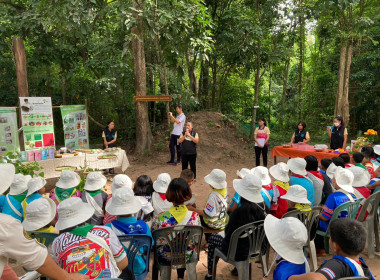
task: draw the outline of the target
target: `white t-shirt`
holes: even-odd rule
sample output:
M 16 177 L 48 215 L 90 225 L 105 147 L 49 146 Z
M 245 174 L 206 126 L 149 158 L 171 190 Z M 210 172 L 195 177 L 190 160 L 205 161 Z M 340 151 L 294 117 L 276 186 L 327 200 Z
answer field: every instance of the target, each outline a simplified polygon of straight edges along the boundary
M 35 240 L 24 236 L 24 229 L 19 221 L 8 215 L 0 213 L 0 278 L 2 274 L 4 267 L 8 261 L 9 258 L 16 260 L 18 264 L 29 270 L 36 270 L 40 268 L 46 260 L 48 253 L 46 247 Z
M 204 213 L 209 217 L 215 217 L 219 215 L 222 210 L 224 210 L 224 205 L 220 200 L 216 193 L 215 192 L 211 192 L 209 195 L 208 200 L 204 209 Z
M 185 125 L 186 119 L 186 117 L 184 113 L 180 113 L 175 119 L 181 122 L 177 124 L 175 121 L 174 126 L 174 127 L 171 134 L 175 135 L 179 135 L 178 136 L 182 134 L 184 125 Z
M 116 276 L 115 270 L 109 257 L 109 253 L 99 245 L 82 236 L 74 235 L 69 232 L 62 233 L 54 241 L 52 246 L 53 256 L 57 263 L 65 270 L 70 273 L 78 273 L 90 276 L 90 279 L 103 278 L 115 278 Z M 90 231 L 90 233 L 104 238 L 109 247 L 117 263 L 121 261 L 126 257 L 126 254 L 116 235 L 111 228 L 104 226 L 94 226 Z

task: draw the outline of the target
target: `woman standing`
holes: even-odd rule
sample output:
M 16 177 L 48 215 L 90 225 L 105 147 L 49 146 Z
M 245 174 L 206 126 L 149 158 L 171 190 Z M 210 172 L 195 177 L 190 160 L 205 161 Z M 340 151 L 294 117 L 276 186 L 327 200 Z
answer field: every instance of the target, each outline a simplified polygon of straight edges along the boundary
M 266 168 L 267 166 L 267 160 L 268 146 L 268 142 L 270 138 L 270 131 L 268 127 L 266 125 L 266 121 L 264 118 L 260 118 L 258 124 L 259 122 L 259 127 L 257 127 L 254 133 L 255 147 L 256 162 L 256 166 L 260 166 L 260 156 L 262 153 L 263 160 L 263 164 Z
M 103 145 L 103 149 L 105 149 L 114 147 L 118 146 L 116 144 L 117 136 L 117 132 L 114 128 L 115 126 L 114 121 L 109 121 L 107 124 L 107 125 L 102 134 L 102 137 L 104 141 Z M 110 174 L 114 174 L 114 169 L 112 168 L 108 170 Z M 106 174 L 108 173 L 107 170 L 104 170 L 105 175 Z
M 309 133 L 306 129 L 306 124 L 303 120 L 298 123 L 298 127 L 293 134 L 290 144 L 291 145 L 294 143 L 302 143 L 306 144 L 310 141 L 310 137 Z
M 344 125 L 344 122 L 342 117 L 338 116 L 334 118 L 334 125 L 332 130 L 330 126 L 326 127 L 329 134 L 330 142 L 330 148 L 335 150 L 336 149 L 342 148 L 344 149 L 346 147 L 347 139 L 348 134 L 347 129 Z

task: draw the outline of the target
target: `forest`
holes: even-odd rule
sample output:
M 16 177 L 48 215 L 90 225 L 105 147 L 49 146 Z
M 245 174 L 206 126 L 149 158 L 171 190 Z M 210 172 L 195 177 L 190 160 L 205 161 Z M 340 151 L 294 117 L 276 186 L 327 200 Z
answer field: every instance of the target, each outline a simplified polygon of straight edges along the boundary
M 175 110 L 175 104 L 182 103 L 186 113 L 203 110 L 218 111 L 239 124 L 244 138 L 252 139 L 252 128 L 260 117 L 265 117 L 272 131 L 274 144 L 288 141 L 299 120 L 305 121 L 315 143 L 327 141 L 326 125 L 331 125 L 334 115 L 340 115 L 344 118 L 351 140 L 367 129 L 380 130 L 380 0 L 122 0 L 0 0 L 0 106 L 18 106 L 18 96 L 50 96 L 54 105 L 69 104 L 83 104 L 87 98 L 91 118 L 96 121 L 89 124 L 93 143 L 102 140 L 99 136 L 107 121 L 114 120 L 121 140 L 135 144 L 136 152 L 141 153 L 152 148 L 154 134 L 160 131 L 168 131 L 168 112 Z M 16 54 L 21 51 L 26 57 L 27 83 L 21 95 L 16 73 Z M 173 99 L 172 103 L 157 102 L 135 103 L 132 97 L 145 95 L 170 95 Z M 56 139 L 63 139 L 61 124 L 56 126 Z M 59 112 L 53 114 L 56 124 L 61 122 Z

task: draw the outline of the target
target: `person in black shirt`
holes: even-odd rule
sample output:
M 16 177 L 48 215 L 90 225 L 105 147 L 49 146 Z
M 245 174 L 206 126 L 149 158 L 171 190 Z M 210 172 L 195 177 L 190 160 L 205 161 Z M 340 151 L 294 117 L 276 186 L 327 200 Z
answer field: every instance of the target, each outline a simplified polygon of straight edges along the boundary
M 334 126 L 332 127 L 328 126 L 327 129 L 329 135 L 330 141 L 330 148 L 335 150 L 341 148 L 341 149 L 345 149 L 346 148 L 347 138 L 348 134 L 347 129 L 344 125 L 344 122 L 342 117 L 338 116 L 334 118 Z
M 352 219 L 346 218 L 344 219 L 338 219 L 330 223 L 330 246 L 334 252 L 333 258 L 324 262 L 316 272 L 308 273 L 301 275 L 294 275 L 289 278 L 289 280 L 330 280 L 356 276 L 366 277 L 371 280 L 375 280 L 364 260 L 359 255 L 365 247 L 367 234 L 366 231 L 361 223 Z
M 197 149 L 197 145 L 199 142 L 199 137 L 197 132 L 193 129 L 193 125 L 192 122 L 187 122 L 186 125 L 186 129 L 185 133 L 182 133 L 179 138 L 178 141 L 181 145 L 182 163 L 182 170 L 188 169 L 188 165 L 190 164 L 190 169 L 193 171 L 194 175 L 194 179 L 196 179 L 196 165 Z
M 231 236 L 234 231 L 240 227 L 253 222 L 264 220 L 267 212 L 264 201 L 261 195 L 262 184 L 259 178 L 252 174 L 248 174 L 242 179 L 235 179 L 233 182 L 234 189 L 238 192 L 241 197 L 241 206 L 232 213 L 224 232 L 224 237 L 220 234 L 211 234 L 209 239 L 208 254 L 208 273 L 205 279 L 212 279 L 212 275 L 213 259 L 215 248 L 219 248 L 225 254 L 227 254 L 229 247 Z M 242 261 L 248 257 L 249 249 L 249 242 L 248 238 L 239 239 L 236 254 L 236 261 Z M 261 249 L 264 250 L 267 244 L 265 243 Z
M 114 121 L 109 121 L 107 124 L 107 125 L 102 134 L 103 141 L 104 141 L 103 145 L 103 149 L 105 149 L 114 147 L 118 146 L 116 145 L 117 137 L 117 132 L 114 128 L 115 126 Z M 108 171 L 112 174 L 114 174 L 114 169 L 112 168 Z M 108 173 L 106 169 L 104 172 L 105 174 Z
M 298 123 L 298 127 L 293 134 L 290 144 L 291 145 L 294 143 L 302 143 L 306 144 L 310 141 L 310 137 L 309 133 L 306 129 L 306 124 L 303 120 Z

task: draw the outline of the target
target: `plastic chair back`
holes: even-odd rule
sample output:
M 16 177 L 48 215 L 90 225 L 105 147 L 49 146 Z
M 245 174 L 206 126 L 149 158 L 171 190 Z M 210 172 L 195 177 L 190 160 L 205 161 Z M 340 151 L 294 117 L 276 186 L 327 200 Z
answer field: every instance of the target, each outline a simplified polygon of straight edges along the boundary
M 354 201 L 349 201 L 340 205 L 334 210 L 330 223 L 334 220 L 338 218 L 341 214 L 343 212 L 347 212 L 347 218 L 350 218 L 355 220 L 363 199 L 364 198 L 360 198 Z
M 232 233 L 227 254 L 227 260 L 235 261 L 236 257 L 237 248 L 239 240 L 243 238 L 248 238 L 249 242 L 249 257 L 255 254 L 260 255 L 262 251 L 262 245 L 265 238 L 264 221 L 258 221 L 256 222 L 250 223 L 241 227 L 237 229 Z
M 322 210 L 322 207 L 318 206 L 314 206 L 310 211 L 306 211 L 296 210 L 285 213 L 283 217 L 281 218 L 292 217 L 299 219 L 299 220 L 304 224 L 307 229 L 309 240 L 314 240 L 316 233 L 316 229 L 318 225 L 319 220 L 319 216 Z
M 369 216 L 367 218 L 373 217 L 377 215 L 378 207 L 379 209 L 380 199 L 380 192 L 376 192 L 369 197 L 363 202 L 363 206 L 359 214 L 357 219 L 358 221 L 363 222 L 367 211 L 369 212 Z
M 155 258 L 155 262 L 158 266 L 162 266 L 159 261 L 157 251 L 158 247 L 164 245 L 170 248 L 171 267 L 182 268 L 186 268 L 186 253 L 188 245 L 191 241 L 195 243 L 196 258 L 192 258 L 189 262 L 198 262 L 199 258 L 200 249 L 203 232 L 203 228 L 200 226 L 193 226 L 185 225 L 187 226 L 177 225 L 177 226 L 161 228 L 156 230 L 152 232 L 154 242 Z
M 31 238 L 36 239 L 39 243 L 43 244 L 47 247 L 51 244 L 52 244 L 55 238 L 58 237 L 58 234 L 56 233 L 35 232 L 28 232 L 28 234 Z
M 149 271 L 149 264 L 150 254 L 152 242 L 152 238 L 147 235 L 122 235 L 117 237 L 121 243 L 126 250 L 125 251 L 127 255 L 128 260 L 128 264 L 127 268 L 130 272 L 134 273 L 134 260 L 137 254 L 144 250 L 145 264 L 145 269 L 143 273 L 138 276 L 143 278 L 147 275 Z

